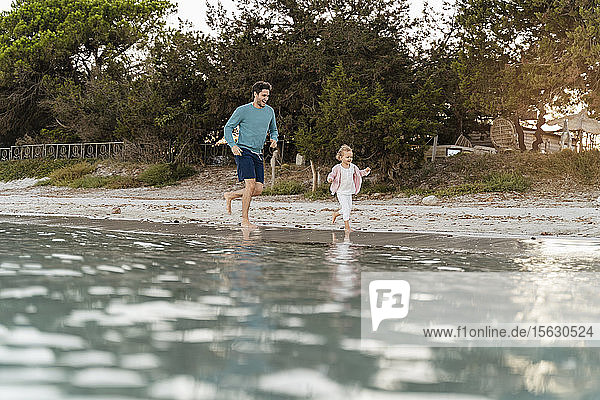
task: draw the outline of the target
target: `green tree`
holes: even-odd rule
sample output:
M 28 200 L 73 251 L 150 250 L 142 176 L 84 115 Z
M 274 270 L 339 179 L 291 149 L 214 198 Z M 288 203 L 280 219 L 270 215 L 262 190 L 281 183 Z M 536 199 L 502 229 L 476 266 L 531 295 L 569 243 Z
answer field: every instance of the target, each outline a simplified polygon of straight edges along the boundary
M 597 45 L 597 31 L 600 20 L 596 2 L 585 0 L 564 1 L 560 0 L 515 0 L 510 2 L 499 0 L 457 0 L 457 22 L 460 27 L 460 42 L 463 50 L 460 55 L 461 91 L 470 94 L 469 103 L 484 110 L 491 118 L 500 115 L 511 116 L 516 122 L 525 116 L 533 114 L 543 117 L 547 106 L 561 108 L 582 100 L 595 104 L 598 98 L 598 74 L 596 64 L 600 51 Z M 521 131 L 520 146 L 524 150 Z
M 394 99 L 409 96 L 414 92 L 412 59 L 404 42 L 409 25 L 407 1 L 369 0 L 358 2 L 346 1 L 326 2 L 318 0 L 300 1 L 298 0 L 241 1 L 239 12 L 230 20 L 216 8 L 210 13 L 212 23 L 218 34 L 214 43 L 216 67 L 208 97 L 222 100 L 211 104 L 211 109 L 221 126 L 237 106 L 251 98 L 250 87 L 256 80 L 268 80 L 274 87 L 270 102 L 275 109 L 282 138 L 292 139 L 304 115 L 313 113 L 318 105 L 318 98 L 327 78 L 337 65 L 343 65 L 348 75 L 368 86 L 379 84 L 386 93 Z
M 442 98 L 438 90 L 429 81 L 412 96 L 406 99 L 393 100 L 386 96 L 381 86 L 367 87 L 346 74 L 344 67 L 338 66 L 327 79 L 317 108 L 314 113 L 310 114 L 297 134 L 296 139 L 299 148 L 306 156 L 320 167 L 335 163 L 335 155 L 341 144 L 347 144 L 353 148 L 357 160 L 361 163 L 367 163 L 382 176 L 394 180 L 400 178 L 403 170 L 420 164 L 423 158 L 423 147 L 428 138 L 439 133 L 440 125 L 439 119 Z
M 63 126 L 72 129 L 71 124 L 77 121 L 60 121 L 54 113 L 51 99 L 57 96 L 71 96 L 78 91 L 85 96 L 85 88 L 89 85 L 93 91 L 99 86 L 131 69 L 132 63 L 146 40 L 163 26 L 165 16 L 174 10 L 173 5 L 167 0 L 15 0 L 10 11 L 3 13 L 0 19 L 0 138 L 6 144 L 10 144 L 17 138 L 42 129 Z M 94 97 L 93 103 L 107 101 Z

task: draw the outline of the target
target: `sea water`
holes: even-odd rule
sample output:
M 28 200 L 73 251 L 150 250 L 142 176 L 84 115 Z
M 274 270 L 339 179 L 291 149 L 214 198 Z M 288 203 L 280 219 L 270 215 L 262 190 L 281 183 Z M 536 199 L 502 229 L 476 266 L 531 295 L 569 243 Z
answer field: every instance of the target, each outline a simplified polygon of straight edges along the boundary
M 344 237 L 342 232 L 305 232 L 263 229 L 252 231 L 189 228 L 182 235 L 176 227 L 164 233 L 148 233 L 84 226 L 12 221 L 0 225 L 0 400 L 150 399 L 377 399 L 591 399 L 600 397 L 600 350 L 596 348 L 442 348 L 421 346 L 372 353 L 361 346 L 360 276 L 362 272 L 440 271 L 457 273 L 482 271 L 595 272 L 600 255 L 600 242 L 562 239 L 528 239 L 493 240 L 428 236 L 397 237 L 381 234 Z

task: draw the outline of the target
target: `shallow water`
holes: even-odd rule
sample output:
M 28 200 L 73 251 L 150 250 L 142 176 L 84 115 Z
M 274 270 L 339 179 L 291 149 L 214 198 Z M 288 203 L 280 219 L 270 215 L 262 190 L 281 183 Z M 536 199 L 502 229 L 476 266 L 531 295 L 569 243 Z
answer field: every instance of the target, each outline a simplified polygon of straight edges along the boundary
M 408 348 L 377 352 L 360 350 L 360 276 L 361 272 L 418 271 L 467 271 L 596 272 L 600 258 L 600 243 L 592 241 L 554 240 L 514 240 L 514 246 L 488 247 L 484 250 L 452 247 L 431 238 L 420 246 L 387 240 L 376 246 L 345 240 L 341 234 L 325 234 L 328 240 L 294 242 L 283 240 L 274 232 L 255 231 L 245 235 L 237 231 L 215 230 L 188 236 L 150 234 L 29 224 L 0 223 L 0 384 L 0 400 L 108 399 L 383 399 L 590 399 L 600 397 L 600 348 Z

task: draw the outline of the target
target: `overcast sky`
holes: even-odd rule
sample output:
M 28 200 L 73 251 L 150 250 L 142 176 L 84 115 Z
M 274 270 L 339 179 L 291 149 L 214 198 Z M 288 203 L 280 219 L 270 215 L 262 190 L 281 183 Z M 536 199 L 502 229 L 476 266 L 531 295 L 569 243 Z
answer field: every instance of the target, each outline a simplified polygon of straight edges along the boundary
M 207 31 L 208 29 L 205 22 L 205 0 L 178 0 L 178 13 L 169 20 L 177 27 L 177 17 L 185 20 L 189 20 L 197 30 Z M 418 15 L 422 8 L 423 0 L 411 0 L 411 13 L 414 15 Z M 9 10 L 11 5 L 12 0 L 0 0 L 0 11 Z M 222 4 L 227 8 L 232 9 L 234 8 L 235 0 L 221 0 Z M 429 0 L 429 5 L 442 5 L 442 0 Z M 216 3 L 216 0 L 210 2 Z

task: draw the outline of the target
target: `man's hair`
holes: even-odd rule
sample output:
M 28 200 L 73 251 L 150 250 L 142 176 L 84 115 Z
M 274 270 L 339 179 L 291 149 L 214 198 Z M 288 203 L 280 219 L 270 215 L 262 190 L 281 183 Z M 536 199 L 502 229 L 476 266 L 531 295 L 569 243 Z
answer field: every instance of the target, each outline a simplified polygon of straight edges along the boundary
M 340 161 L 344 153 L 353 150 L 347 145 L 345 144 L 341 146 L 336 155 L 336 159 Z
M 253 96 L 255 93 L 259 93 L 263 90 L 266 89 L 270 91 L 272 90 L 272 88 L 271 84 L 265 81 L 258 81 L 252 86 L 252 90 Z

